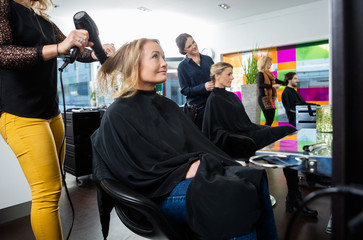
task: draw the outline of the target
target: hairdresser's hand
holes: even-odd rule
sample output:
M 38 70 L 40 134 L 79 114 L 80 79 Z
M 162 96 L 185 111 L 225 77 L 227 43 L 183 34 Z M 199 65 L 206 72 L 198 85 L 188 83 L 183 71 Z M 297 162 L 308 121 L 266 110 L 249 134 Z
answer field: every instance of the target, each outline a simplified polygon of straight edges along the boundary
M 280 84 L 274 84 L 271 86 L 275 89 L 277 89 L 282 85 Z
M 102 44 L 103 48 L 105 51 L 106 52 L 107 56 L 111 56 L 116 52 L 116 48 L 115 50 L 114 44 L 103 44 L 103 46 Z
M 205 83 L 205 87 L 207 91 L 212 91 L 214 88 L 214 82 L 210 81 Z
M 114 48 L 114 44 L 103 44 L 102 46 L 105 52 L 108 57 L 113 55 L 116 51 L 115 46 Z M 91 55 L 94 60 L 98 60 L 94 52 L 93 51 Z
M 77 30 L 73 30 L 62 42 L 58 44 L 58 51 L 59 55 L 64 54 L 69 54 L 69 51 L 72 47 L 77 46 L 82 52 L 85 47 L 89 47 L 93 46 L 93 42 L 88 42 L 89 36 L 88 31 L 86 30 L 81 29 Z
M 200 164 L 200 160 L 198 160 L 194 162 L 190 165 L 185 177 L 185 179 L 189 179 L 194 177 L 197 171 Z

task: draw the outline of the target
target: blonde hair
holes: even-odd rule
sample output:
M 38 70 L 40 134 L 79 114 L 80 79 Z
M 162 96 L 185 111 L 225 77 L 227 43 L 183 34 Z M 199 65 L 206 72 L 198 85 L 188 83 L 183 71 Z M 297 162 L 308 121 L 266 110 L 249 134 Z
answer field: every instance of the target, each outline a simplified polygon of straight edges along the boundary
M 108 94 L 110 91 L 113 98 L 124 97 L 131 97 L 136 93 L 137 89 L 135 87 L 140 77 L 139 75 L 143 51 L 143 48 L 146 42 L 151 41 L 155 42 L 158 44 L 160 44 L 157 39 L 152 39 L 142 38 L 125 44 L 112 56 L 107 59 L 103 64 L 100 69 L 97 75 L 97 78 L 101 93 L 104 95 Z
M 220 74 L 227 68 L 232 68 L 233 70 L 233 66 L 231 64 L 224 62 L 220 62 L 216 63 L 211 66 L 210 73 L 210 78 L 214 83 L 215 81 L 215 76 L 216 74 Z
M 36 1 L 26 0 L 28 1 L 24 1 L 28 6 L 29 7 L 33 9 L 34 11 L 35 12 L 44 18 L 48 20 L 50 19 L 50 17 L 47 12 L 55 7 L 52 0 L 42 0 Z
M 258 60 L 257 65 L 258 70 L 262 72 L 262 71 L 266 71 L 270 69 L 267 69 L 267 67 L 268 63 L 272 62 L 272 58 L 268 56 L 263 56 Z

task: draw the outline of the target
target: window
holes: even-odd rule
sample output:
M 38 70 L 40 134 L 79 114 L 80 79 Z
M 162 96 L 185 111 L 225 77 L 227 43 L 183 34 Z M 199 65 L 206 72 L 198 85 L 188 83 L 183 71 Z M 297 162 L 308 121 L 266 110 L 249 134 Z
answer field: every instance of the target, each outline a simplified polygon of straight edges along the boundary
M 177 104 L 180 106 L 184 104 L 186 100 L 185 96 L 181 94 L 180 89 L 178 76 L 177 72 L 177 68 L 179 64 L 183 59 L 184 58 L 166 58 L 166 61 L 168 65 L 167 80 L 163 86 L 165 89 L 164 93 L 166 97 L 172 100 Z
M 96 94 L 97 98 L 96 105 L 92 105 L 91 99 L 92 91 L 96 86 L 93 86 L 98 71 L 101 65 L 97 62 L 91 63 L 83 63 L 75 61 L 74 63 L 67 66 L 62 73 L 62 77 L 66 107 L 66 109 L 77 108 L 89 108 L 112 103 L 113 99 L 110 97 L 100 96 Z M 168 58 L 166 59 L 168 66 L 167 81 L 158 88 L 158 91 L 181 106 L 186 102 L 185 97 L 180 92 L 177 70 L 178 65 L 184 58 Z M 58 83 L 59 107 L 63 112 L 63 101 L 60 80 L 60 75 L 58 72 Z M 58 58 L 58 67 L 63 66 L 63 60 Z
M 91 103 L 90 99 L 91 95 L 90 82 L 93 78 L 93 74 L 92 70 L 95 68 L 98 63 L 82 63 L 77 61 L 72 64 L 68 65 L 64 70 L 62 74 L 62 78 L 64 90 L 64 96 L 67 109 L 74 108 L 87 108 L 91 107 Z M 58 83 L 59 105 L 60 109 L 63 110 L 63 100 L 62 95 L 63 95 L 60 82 L 60 73 L 58 73 Z M 63 64 L 63 59 L 58 59 L 58 68 Z

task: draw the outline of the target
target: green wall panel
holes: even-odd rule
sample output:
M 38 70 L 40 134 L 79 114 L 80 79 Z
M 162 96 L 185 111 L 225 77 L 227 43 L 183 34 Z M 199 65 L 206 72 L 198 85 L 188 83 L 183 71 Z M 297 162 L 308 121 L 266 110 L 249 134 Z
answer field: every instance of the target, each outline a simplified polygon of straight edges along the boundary
M 329 44 L 320 44 L 322 45 L 308 46 L 300 46 L 296 48 L 296 60 L 299 61 L 316 59 L 329 58 Z
M 286 73 L 291 72 L 296 72 L 296 69 L 293 69 L 289 70 L 284 70 L 278 71 L 278 75 L 277 73 L 278 77 L 277 78 L 282 81 L 284 81 L 284 77 Z

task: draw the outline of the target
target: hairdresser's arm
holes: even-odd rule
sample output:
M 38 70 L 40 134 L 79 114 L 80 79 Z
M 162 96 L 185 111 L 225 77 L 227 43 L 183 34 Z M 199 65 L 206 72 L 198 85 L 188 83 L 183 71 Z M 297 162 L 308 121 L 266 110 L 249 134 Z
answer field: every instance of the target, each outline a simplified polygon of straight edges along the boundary
M 84 46 L 80 52 L 77 58 L 77 61 L 84 62 L 92 62 L 98 60 L 93 50 L 91 50 L 84 47 L 92 47 L 93 43 L 89 43 L 87 44 L 83 44 L 83 46 Z M 67 39 L 66 38 L 65 36 L 54 23 L 53 26 L 55 31 L 56 37 L 58 43 L 62 42 Z M 114 54 L 116 50 L 113 44 L 103 44 L 103 48 L 108 56 L 110 56 Z M 74 39 L 76 40 L 75 44 L 79 45 L 78 42 L 79 38 Z M 58 52 L 60 53 L 58 54 L 63 54 L 63 53 Z M 69 54 L 67 53 L 69 52 L 65 53 L 65 54 Z
M 77 58 L 77 61 L 84 62 L 93 62 L 97 60 L 97 59 L 92 50 L 86 48 L 84 47 L 89 47 L 93 45 L 94 44 L 87 42 L 89 41 L 83 41 L 82 44 L 78 42 L 79 38 L 83 39 L 88 40 L 88 33 L 86 30 L 81 30 L 83 32 L 87 32 L 87 39 L 84 35 L 82 38 L 82 33 L 78 34 L 71 32 L 71 34 L 67 37 L 63 34 L 59 28 L 53 23 L 52 22 L 55 33 L 56 39 L 57 44 L 58 42 L 58 52 L 59 55 L 63 54 L 67 54 L 69 53 L 69 49 L 74 46 L 80 47 L 80 52 Z M 64 49 L 63 46 L 59 46 L 65 41 L 66 45 L 64 45 Z M 75 32 L 80 31 L 80 30 L 74 30 Z M 72 44 L 72 40 L 74 44 L 73 46 Z M 60 50 L 59 48 L 63 48 Z M 54 47 L 53 50 L 54 52 Z
M 191 86 L 193 85 L 192 82 L 196 80 L 194 80 L 188 75 L 187 71 L 184 66 L 180 64 L 178 67 L 178 74 L 179 84 L 181 89 L 181 93 L 186 96 L 189 97 L 194 97 L 203 94 L 207 94 L 208 92 L 205 85 L 205 82 L 200 83 L 197 85 Z
M 4 1 L 0 6 L 0 69 L 20 69 L 25 67 L 29 67 L 34 65 L 41 60 L 41 48 L 37 47 L 28 47 L 18 46 L 14 45 L 12 30 L 10 22 L 10 8 L 9 1 Z
M 283 85 L 284 85 L 284 81 L 282 81 L 276 78 L 275 80 L 276 84 Z

